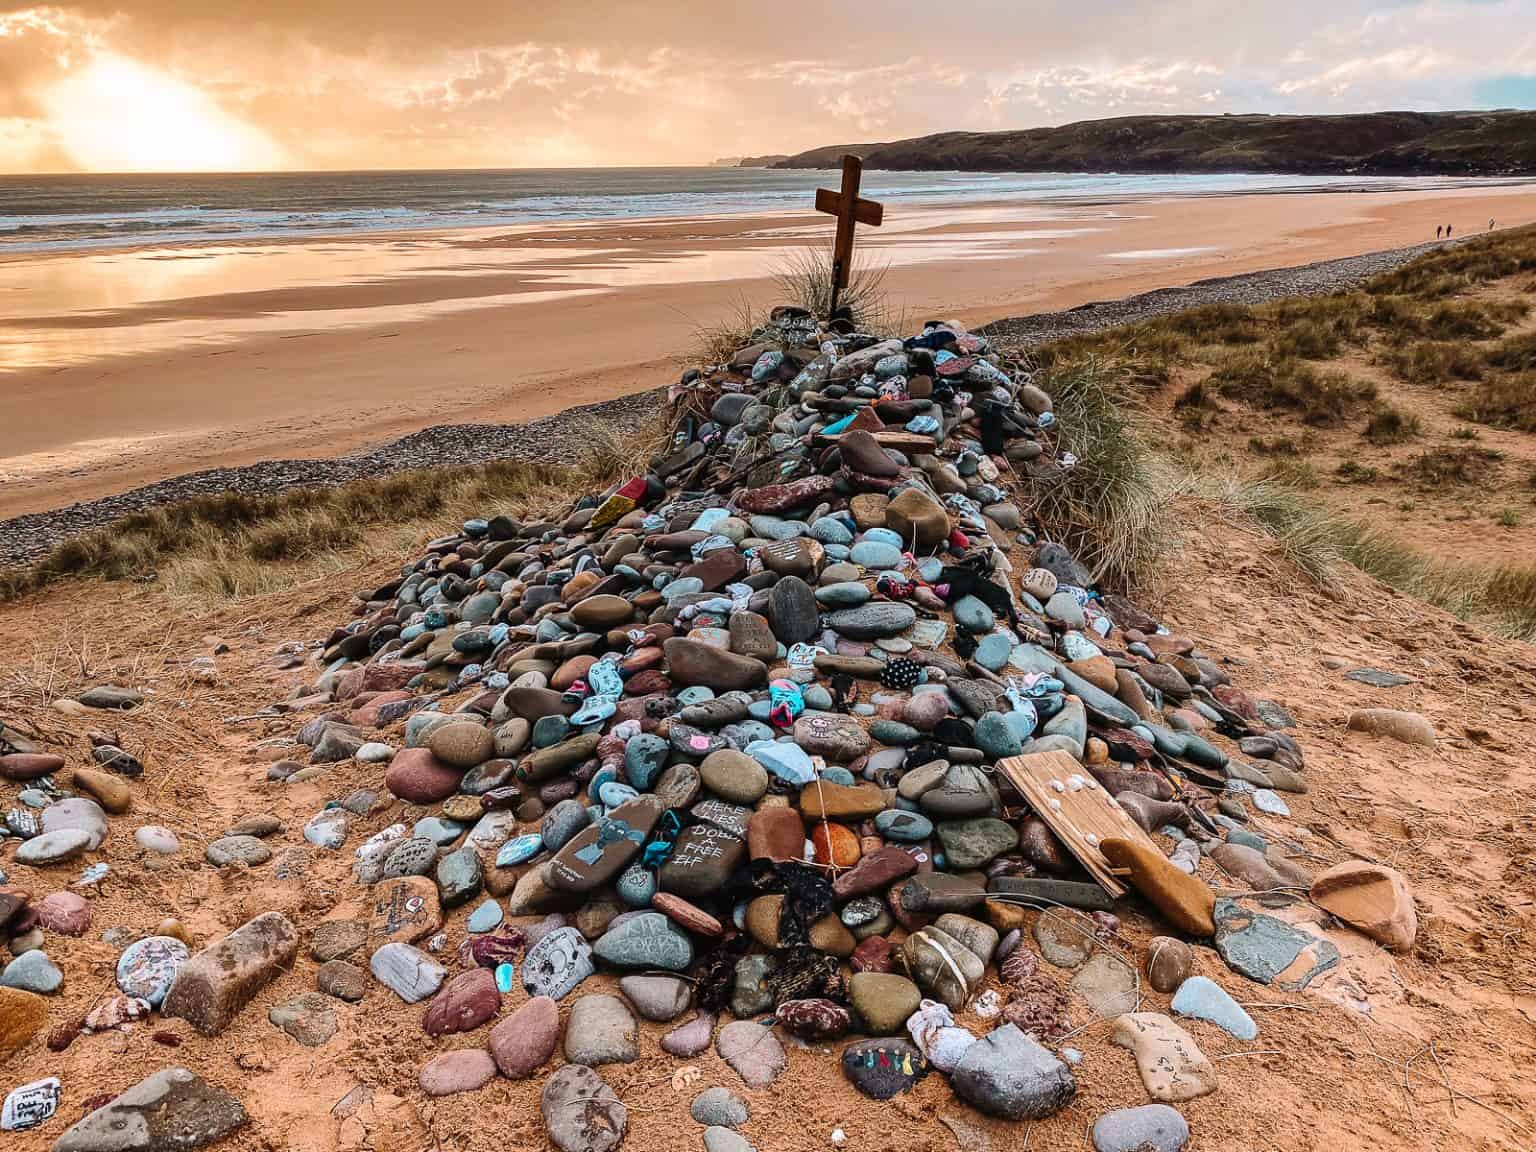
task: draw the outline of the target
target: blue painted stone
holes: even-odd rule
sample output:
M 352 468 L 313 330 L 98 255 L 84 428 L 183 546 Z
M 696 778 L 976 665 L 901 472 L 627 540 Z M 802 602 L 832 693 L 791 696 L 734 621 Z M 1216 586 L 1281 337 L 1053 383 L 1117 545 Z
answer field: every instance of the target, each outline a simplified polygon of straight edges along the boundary
M 849 770 L 841 766 L 830 765 L 822 770 L 821 777 L 825 782 L 852 787 L 858 782 Z
M 181 965 L 188 959 L 189 951 L 185 944 L 173 937 L 153 936 L 132 943 L 119 957 L 115 974 L 119 989 L 126 995 L 145 999 L 153 1007 L 158 1007 L 168 993 Z
M 669 753 L 669 746 L 666 740 L 652 733 L 640 733 L 630 738 L 625 747 L 625 772 L 631 784 L 641 791 L 648 791 L 665 764 Z
M 541 717 L 534 723 L 531 739 L 532 745 L 535 749 L 550 747 L 563 741 L 570 732 L 570 722 L 565 716 L 556 714 Z
M 851 544 L 854 538 L 853 533 L 840 518 L 825 515 L 810 524 L 810 533 L 813 538 L 825 544 Z
M 1032 702 L 1024 699 L 1023 707 L 1002 714 L 1005 723 L 1010 731 L 1023 743 L 1032 737 L 1038 724 L 1038 713 Z
M 515 969 L 513 964 L 509 962 L 504 962 L 497 965 L 494 974 L 498 991 L 504 994 L 510 993 L 513 989 L 515 976 Z
M 490 932 L 501 924 L 503 917 L 503 910 L 496 900 L 488 899 L 476 907 L 470 914 L 466 923 L 467 930 L 472 933 L 479 934 Z
M 649 907 L 657 891 L 657 880 L 654 873 L 638 864 L 633 864 L 620 875 L 616 885 L 616 891 L 621 901 L 632 908 L 644 908 Z
M 1297 991 L 1306 987 L 1319 975 L 1337 966 L 1341 960 L 1338 949 L 1328 940 L 1312 936 L 1274 917 L 1250 911 L 1230 899 L 1217 899 L 1214 912 L 1216 926 L 1215 947 L 1228 966 L 1243 976 L 1266 985 L 1273 984 L 1288 991 Z
M 887 528 L 876 527 L 866 530 L 860 538 L 861 540 L 888 544 L 898 548 L 904 548 L 904 542 L 899 533 Z
M 928 839 L 934 832 L 933 824 L 927 817 L 917 812 L 889 809 L 876 815 L 875 824 L 878 833 L 887 840 L 903 843 L 915 843 Z
M 611 810 L 638 797 L 638 792 L 628 785 L 616 781 L 612 781 L 601 786 L 599 790 L 599 799 L 605 808 Z
M 716 697 L 714 691 L 707 686 L 697 685 L 685 688 L 676 693 L 675 697 L 681 706 L 689 706 L 703 703 Z
M 542 837 L 536 833 L 529 833 L 518 836 L 504 844 L 498 852 L 495 863 L 497 867 L 511 867 L 526 862 L 542 850 Z
M 618 771 L 612 767 L 604 766 L 597 771 L 589 782 L 586 791 L 588 798 L 592 800 L 599 800 L 601 788 L 605 785 L 619 780 Z
M 976 634 L 983 634 L 991 631 L 995 625 L 995 616 L 984 602 L 973 596 L 965 596 L 952 604 L 952 615 L 957 626 L 962 627 Z
M 1250 1015 L 1223 989 L 1213 981 L 1203 976 L 1191 976 L 1180 985 L 1172 1001 L 1173 1013 L 1213 1023 L 1238 1039 L 1248 1041 L 1256 1038 L 1258 1029 Z
M 760 741 L 750 745 L 745 749 L 746 753 L 761 764 L 773 775 L 791 784 L 802 785 L 815 778 L 815 769 L 807 753 L 796 745 L 786 741 Z
M 977 721 L 974 734 L 976 744 L 991 761 L 1021 755 L 1023 744 L 1002 713 L 988 712 Z

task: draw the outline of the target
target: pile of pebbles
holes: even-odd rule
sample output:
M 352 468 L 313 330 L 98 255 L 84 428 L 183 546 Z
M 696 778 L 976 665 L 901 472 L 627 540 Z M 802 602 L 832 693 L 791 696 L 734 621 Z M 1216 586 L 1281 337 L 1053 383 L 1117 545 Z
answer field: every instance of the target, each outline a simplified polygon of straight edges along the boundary
M 670 391 L 674 436 L 645 472 L 539 522 L 498 515 L 467 522 L 356 602 L 354 618 L 323 641 L 313 688 L 284 706 L 314 713 L 295 735 L 305 754 L 270 766 L 269 781 L 316 780 L 342 760 L 379 766 L 379 782 L 327 804 L 301 830 L 312 852 L 351 852 L 366 917 L 323 921 L 307 940 L 317 986 L 268 1011 L 271 1023 L 301 1045 L 322 1046 L 338 1029 L 334 1004 L 385 993 L 426 1008 L 420 1026 L 433 1039 L 484 1029 L 481 1047 L 444 1047 L 418 1070 L 423 1092 L 444 1096 L 545 1073 L 541 1102 L 550 1140 L 566 1152 L 606 1152 L 624 1141 L 626 1106 L 598 1069 L 641 1058 L 641 1020 L 670 1023 L 658 1047 L 679 1061 L 713 1048 L 741 1083 L 703 1090 L 691 1108 L 709 1150 L 746 1149 L 751 1097 L 784 1072 L 788 1046 L 839 1047 L 841 1073 L 868 1098 L 889 1100 L 937 1073 L 965 1105 L 1007 1120 L 1042 1120 L 1072 1101 L 1083 1068 L 1071 1034 L 1102 1018 L 1135 1060 L 1149 1099 L 1099 1117 L 1092 1134 L 1097 1149 L 1182 1148 L 1190 1132 L 1174 1105 L 1218 1090 L 1215 1067 L 1175 1015 L 1250 1042 L 1258 1026 L 1217 981 L 1195 974 L 1198 946 L 1210 944 L 1233 975 L 1293 991 L 1327 980 L 1340 963 L 1335 945 L 1243 900 L 1219 898 L 1200 874 L 1220 868 L 1241 890 L 1293 901 L 1297 892 L 1392 948 L 1412 945 L 1413 901 L 1396 872 L 1355 861 L 1313 878 L 1249 824 L 1255 811 L 1282 819 L 1306 769 L 1286 711 L 1233 685 L 1225 664 L 1094 580 L 1067 548 L 1038 536 L 1025 496 L 1074 465 L 1055 449 L 1052 400 L 983 336 L 937 321 L 907 340 L 877 340 L 784 307 L 730 363 L 687 373 Z M 294 960 L 300 933 L 273 911 L 195 954 L 172 931 L 133 942 L 117 965 L 122 1023 L 159 1011 L 215 1035 Z M 1096 846 L 1171 931 L 1140 950 L 1121 932 L 1117 904 L 995 768 L 1002 759 L 1065 752 L 1081 766 L 1071 785 L 1109 795 L 1152 839 L 1107 839 Z M 16 855 L 39 867 L 79 856 L 91 836 L 72 832 L 65 854 L 38 858 L 65 797 L 35 750 L 3 750 L 0 776 L 40 778 L 41 824 Z M 264 867 L 277 826 L 251 822 L 206 845 L 210 864 Z M 26 890 L 0 916 L 31 931 Z M 615 994 L 586 984 L 601 969 L 620 975 Z M 400 817 L 364 839 L 358 830 L 384 812 Z M 40 944 L 27 940 L 0 983 Z M 100 776 L 123 770 L 108 752 Z

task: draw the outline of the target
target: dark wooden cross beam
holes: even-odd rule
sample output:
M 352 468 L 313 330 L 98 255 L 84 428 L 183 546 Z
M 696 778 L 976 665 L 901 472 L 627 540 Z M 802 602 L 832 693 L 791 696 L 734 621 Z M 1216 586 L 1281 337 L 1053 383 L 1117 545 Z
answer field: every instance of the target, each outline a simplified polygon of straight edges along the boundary
M 883 206 L 877 202 L 858 197 L 863 162 L 856 155 L 843 156 L 841 190 L 816 189 L 815 210 L 835 216 L 838 220 L 833 260 L 833 285 L 828 313 L 835 312 L 839 290 L 847 287 L 852 262 L 855 224 L 860 223 L 876 228 L 883 223 Z

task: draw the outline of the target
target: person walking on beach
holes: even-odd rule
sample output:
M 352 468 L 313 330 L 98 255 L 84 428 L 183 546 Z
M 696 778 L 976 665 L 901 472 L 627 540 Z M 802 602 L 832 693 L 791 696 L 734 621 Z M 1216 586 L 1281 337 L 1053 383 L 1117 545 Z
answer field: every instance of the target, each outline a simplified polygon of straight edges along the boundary
M 1444 228 L 1442 224 L 1442 226 L 1437 226 L 1437 240 L 1441 239 L 1443 235 Z
M 1493 231 L 1495 227 L 1495 222 L 1494 218 L 1490 218 L 1488 224 L 1488 231 Z
M 1452 226 L 1447 224 L 1445 227 L 1445 237 L 1447 240 L 1451 238 L 1452 232 L 1453 231 Z

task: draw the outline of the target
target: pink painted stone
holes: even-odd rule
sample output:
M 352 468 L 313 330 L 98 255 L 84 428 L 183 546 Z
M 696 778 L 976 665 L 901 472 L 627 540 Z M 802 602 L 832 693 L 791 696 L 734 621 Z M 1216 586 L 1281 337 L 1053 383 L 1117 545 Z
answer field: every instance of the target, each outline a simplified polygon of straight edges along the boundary
M 484 968 L 476 968 L 456 976 L 446 984 L 433 1000 L 423 1019 L 423 1028 L 430 1035 L 435 1037 L 449 1033 L 470 1031 L 484 1023 L 496 1014 L 500 1006 L 500 994 L 496 986 L 493 970 Z
M 68 891 L 58 891 L 48 895 L 35 905 L 38 924 L 46 930 L 66 936 L 81 936 L 89 929 L 91 922 L 90 903 L 77 893 Z
M 559 1010 L 555 1001 L 547 997 L 536 997 L 529 1000 L 495 1026 L 490 1032 L 488 1046 L 495 1063 L 503 1076 L 513 1080 L 528 1078 L 552 1057 L 558 1044 L 560 1028 Z
M 471 1048 L 441 1053 L 423 1066 L 419 1074 L 419 1084 L 427 1095 L 437 1097 L 480 1089 L 497 1074 L 497 1065 L 487 1049 Z

